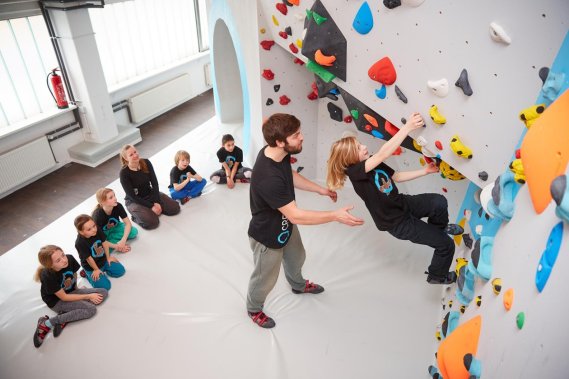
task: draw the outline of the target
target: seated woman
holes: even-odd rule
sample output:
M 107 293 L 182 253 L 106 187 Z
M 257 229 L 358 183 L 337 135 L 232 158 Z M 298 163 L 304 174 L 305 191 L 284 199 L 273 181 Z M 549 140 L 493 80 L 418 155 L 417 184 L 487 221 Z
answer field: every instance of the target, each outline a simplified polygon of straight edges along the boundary
M 158 181 L 151 162 L 147 159 L 141 159 L 135 147 L 131 145 L 126 145 L 121 149 L 120 158 L 122 166 L 120 173 L 120 181 L 125 193 L 125 203 L 128 210 L 131 213 L 133 221 L 145 229 L 153 229 L 157 227 L 159 223 L 159 218 L 160 214 L 173 215 L 180 213 L 180 205 L 174 200 L 159 191 Z

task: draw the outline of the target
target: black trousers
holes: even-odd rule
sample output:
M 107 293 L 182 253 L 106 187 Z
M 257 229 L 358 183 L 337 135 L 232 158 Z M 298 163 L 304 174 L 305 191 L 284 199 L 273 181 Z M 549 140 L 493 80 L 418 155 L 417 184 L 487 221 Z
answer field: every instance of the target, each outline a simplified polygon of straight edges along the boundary
M 410 214 L 400 223 L 388 232 L 395 237 L 401 240 L 408 240 L 414 243 L 430 246 L 435 249 L 433 255 L 428 271 L 432 276 L 442 277 L 446 276 L 452 263 L 455 250 L 455 245 L 453 239 L 446 234 L 444 230 L 449 221 L 448 214 L 448 204 L 446 198 L 439 194 L 428 193 L 417 195 L 403 195 L 409 206 L 410 210 Z M 427 222 L 420 219 L 427 217 Z

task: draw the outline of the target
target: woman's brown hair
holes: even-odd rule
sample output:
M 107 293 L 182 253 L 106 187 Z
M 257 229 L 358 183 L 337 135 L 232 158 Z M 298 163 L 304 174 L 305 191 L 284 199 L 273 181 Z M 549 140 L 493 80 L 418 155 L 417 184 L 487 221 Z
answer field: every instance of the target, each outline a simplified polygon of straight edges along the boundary
M 132 148 L 134 148 L 134 146 L 129 144 L 127 144 L 122 147 L 120 152 L 119 157 L 122 167 L 128 167 L 127 151 Z M 145 159 L 141 158 L 140 157 L 139 162 L 140 170 L 145 173 L 149 173 L 149 170 Z

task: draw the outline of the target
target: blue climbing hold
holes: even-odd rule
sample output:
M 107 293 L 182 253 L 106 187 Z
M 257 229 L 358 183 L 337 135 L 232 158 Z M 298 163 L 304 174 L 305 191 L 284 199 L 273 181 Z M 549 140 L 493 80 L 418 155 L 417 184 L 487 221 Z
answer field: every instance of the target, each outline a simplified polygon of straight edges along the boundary
M 375 92 L 376 96 L 381 99 L 385 99 L 386 95 L 386 87 L 385 85 L 381 85 L 383 86 L 379 89 L 376 89 Z
M 563 87 L 565 83 L 565 74 L 561 72 L 562 73 L 555 73 L 550 71 L 542 87 L 542 91 L 543 97 L 549 101 L 549 103 L 553 102 L 559 96 L 560 92 Z
M 357 13 L 355 17 L 352 25 L 355 30 L 360 34 L 364 35 L 370 32 L 373 27 L 373 18 L 371 10 L 367 1 L 364 1 Z
M 457 281 L 456 296 L 460 303 L 464 305 L 468 305 L 472 301 L 474 297 L 475 273 L 469 263 L 467 266 L 462 266 L 459 271 L 459 275 Z
M 558 255 L 562 240 L 563 230 L 563 222 L 559 222 L 552 230 L 549 236 L 546 247 L 540 259 L 536 274 L 536 286 L 539 292 L 542 292 L 548 280 Z
M 374 130 L 371 131 L 371 133 L 374 137 L 382 139 L 384 138 L 384 135 L 378 131 L 374 129 Z

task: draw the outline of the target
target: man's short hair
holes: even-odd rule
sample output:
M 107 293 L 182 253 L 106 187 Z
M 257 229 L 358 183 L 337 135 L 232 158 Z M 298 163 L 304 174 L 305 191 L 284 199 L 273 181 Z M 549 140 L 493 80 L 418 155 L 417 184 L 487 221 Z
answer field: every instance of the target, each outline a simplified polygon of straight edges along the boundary
M 277 147 L 277 141 L 286 142 L 286 138 L 297 132 L 300 127 L 300 121 L 293 115 L 281 113 L 272 114 L 263 124 L 262 129 L 264 139 L 270 147 Z

